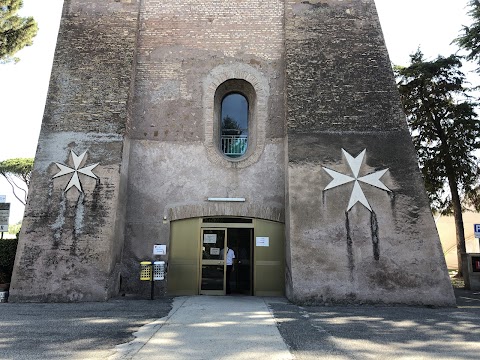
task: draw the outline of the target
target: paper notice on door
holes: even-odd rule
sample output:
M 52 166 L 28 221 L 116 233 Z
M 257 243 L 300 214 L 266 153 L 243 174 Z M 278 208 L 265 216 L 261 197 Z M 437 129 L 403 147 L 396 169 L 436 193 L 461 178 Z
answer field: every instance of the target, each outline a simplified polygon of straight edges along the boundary
M 217 240 L 217 234 L 204 234 L 204 238 L 203 243 L 208 244 L 215 244 Z
M 210 255 L 220 255 L 220 248 L 212 248 L 214 247 L 210 248 Z
M 259 247 L 269 247 L 269 237 L 256 237 L 256 246 Z

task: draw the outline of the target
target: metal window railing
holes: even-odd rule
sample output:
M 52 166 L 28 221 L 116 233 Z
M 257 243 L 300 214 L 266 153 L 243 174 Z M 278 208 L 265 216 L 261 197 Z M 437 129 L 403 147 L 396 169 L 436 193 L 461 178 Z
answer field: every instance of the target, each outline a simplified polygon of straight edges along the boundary
M 247 149 L 247 143 L 248 135 L 221 135 L 221 150 L 225 155 L 233 157 L 244 155 Z

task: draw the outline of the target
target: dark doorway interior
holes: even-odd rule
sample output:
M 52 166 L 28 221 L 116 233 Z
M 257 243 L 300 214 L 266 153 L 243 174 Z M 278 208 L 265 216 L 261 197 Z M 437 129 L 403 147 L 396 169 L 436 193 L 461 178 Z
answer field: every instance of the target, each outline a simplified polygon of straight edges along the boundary
M 253 273 L 252 269 L 253 251 L 253 229 L 245 228 L 228 228 L 227 231 L 228 246 L 235 251 L 234 270 L 231 275 L 231 280 L 230 285 L 232 293 L 233 294 L 253 295 L 252 285 Z

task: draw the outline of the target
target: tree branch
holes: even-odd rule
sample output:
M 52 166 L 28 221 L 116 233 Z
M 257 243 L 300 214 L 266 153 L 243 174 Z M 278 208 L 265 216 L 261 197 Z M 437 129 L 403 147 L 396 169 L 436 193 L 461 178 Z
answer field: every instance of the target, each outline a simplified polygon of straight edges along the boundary
M 27 193 L 23 188 L 19 187 L 16 183 L 3 173 L 0 174 L 5 178 L 12 188 L 12 192 L 15 197 L 24 205 L 26 205 Z M 19 189 L 23 191 L 24 193 L 24 198 L 25 200 L 20 199 L 16 192 L 16 189 Z

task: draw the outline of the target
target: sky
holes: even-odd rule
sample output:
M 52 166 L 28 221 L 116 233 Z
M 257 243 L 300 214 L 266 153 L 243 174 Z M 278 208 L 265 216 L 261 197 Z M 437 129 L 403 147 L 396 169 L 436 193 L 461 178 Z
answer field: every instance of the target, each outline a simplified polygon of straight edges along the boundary
M 24 16 L 33 16 L 39 24 L 39 31 L 33 45 L 24 49 L 16 55 L 22 59 L 18 64 L 0 64 L 0 102 L 1 106 L 0 121 L 0 161 L 11 158 L 26 157 L 34 158 L 41 124 L 62 8 L 63 0 L 24 0 L 24 5 L 20 13 Z M 398 65 L 408 65 L 410 56 L 419 46 L 426 58 L 431 61 L 439 55 L 447 56 L 457 51 L 456 47 L 450 43 L 459 35 L 463 25 L 469 25 L 471 21 L 468 16 L 468 0 L 375 0 L 391 61 Z M 22 220 L 24 208 L 12 195 L 9 184 L 0 177 L 0 195 L 7 195 L 7 202 L 11 202 L 10 225 Z M 476 76 L 472 74 L 469 78 L 473 84 L 480 84 Z M 472 70 L 473 66 L 464 70 Z

